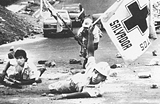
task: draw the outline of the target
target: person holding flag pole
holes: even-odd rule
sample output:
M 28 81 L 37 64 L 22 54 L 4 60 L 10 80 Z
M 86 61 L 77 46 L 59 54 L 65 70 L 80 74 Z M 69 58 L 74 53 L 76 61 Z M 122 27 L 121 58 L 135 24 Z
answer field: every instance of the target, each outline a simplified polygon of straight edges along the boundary
M 92 22 L 94 21 L 92 19 L 87 17 L 82 24 L 82 27 L 78 30 L 76 40 L 80 40 L 81 42 L 85 44 L 86 47 L 87 42 L 84 41 L 87 41 L 87 31 L 92 24 L 93 26 Z M 98 49 L 98 45 L 100 38 L 101 36 L 102 38 L 103 33 L 102 32 L 98 27 L 98 25 L 97 27 L 95 23 L 94 25 L 93 34 L 94 34 L 94 49 L 97 50 Z M 82 52 L 83 50 L 81 45 L 81 53 L 80 51 L 81 55 L 79 55 L 85 57 L 82 55 L 86 52 Z M 84 48 L 86 48 L 85 46 Z
M 77 43 L 80 44 L 83 48 L 87 48 L 86 47 L 81 40 L 77 39 L 77 37 L 72 31 L 61 17 L 57 12 L 56 9 L 54 9 L 50 3 L 46 0 L 43 0 L 42 4 L 44 1 L 44 5 L 47 7 L 48 10 L 51 14 L 57 21 L 57 32 L 61 32 L 62 30 L 62 23 L 67 27 L 70 32 L 71 35 L 74 36 L 75 40 L 79 42 Z M 86 60 L 85 59 L 83 67 L 85 67 Z M 62 21 L 61 23 L 59 22 Z
M 101 97 L 104 93 L 106 88 L 105 88 L 104 84 L 105 85 L 110 73 L 110 67 L 108 63 L 106 62 L 102 62 L 96 63 L 96 61 L 94 55 L 94 47 L 93 36 L 92 32 L 94 28 L 94 26 L 89 27 L 89 28 L 87 36 L 88 36 L 88 42 L 87 46 L 88 58 L 86 66 L 85 65 L 86 69 L 85 73 L 78 73 L 74 75 L 67 78 L 68 79 L 63 80 L 53 83 L 48 86 L 49 90 L 50 98 L 51 96 L 50 92 L 51 94 L 52 92 L 52 100 L 64 99 L 79 98 L 88 98 L 93 97 L 93 98 L 97 97 Z M 46 97 L 47 93 L 45 93 L 41 95 Z
M 82 27 L 80 27 L 77 33 L 77 36 L 75 38 L 78 42 L 78 43 L 81 47 L 80 53 L 80 57 L 86 58 L 85 59 L 83 64 L 83 68 L 85 68 L 85 65 L 87 61 L 87 51 L 88 37 L 88 31 L 91 25 L 92 26 L 94 25 L 92 33 L 93 33 L 94 37 L 94 50 L 97 50 L 98 48 L 99 43 L 100 39 L 103 35 L 103 34 L 102 32 L 96 24 L 95 22 L 93 25 L 93 20 L 91 18 L 87 17 L 86 19 L 85 17 L 83 24 L 82 22 Z M 80 44 L 81 43 L 83 44 Z

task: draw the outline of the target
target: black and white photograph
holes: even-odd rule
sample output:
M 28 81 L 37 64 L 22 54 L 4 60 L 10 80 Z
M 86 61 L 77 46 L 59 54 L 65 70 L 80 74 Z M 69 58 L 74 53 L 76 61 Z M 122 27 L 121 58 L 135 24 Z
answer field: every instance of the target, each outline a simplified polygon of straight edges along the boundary
M 0 0 L 0 104 L 160 104 L 160 38 L 160 0 Z

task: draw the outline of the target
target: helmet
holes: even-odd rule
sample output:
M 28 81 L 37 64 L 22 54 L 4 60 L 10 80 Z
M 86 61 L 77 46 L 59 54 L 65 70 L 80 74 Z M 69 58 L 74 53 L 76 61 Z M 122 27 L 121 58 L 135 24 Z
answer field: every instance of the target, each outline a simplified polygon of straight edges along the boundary
M 14 55 L 15 57 L 16 58 L 20 56 L 24 56 L 22 57 L 27 58 L 27 55 L 25 50 L 21 49 L 17 49 Z
M 82 26 L 83 27 L 87 27 L 88 29 L 91 25 L 93 21 L 92 19 L 88 18 L 86 18 L 83 23 Z
M 100 62 L 95 65 L 95 70 L 96 70 L 103 75 L 107 77 L 108 76 L 110 71 L 110 67 L 108 63 L 106 62 Z

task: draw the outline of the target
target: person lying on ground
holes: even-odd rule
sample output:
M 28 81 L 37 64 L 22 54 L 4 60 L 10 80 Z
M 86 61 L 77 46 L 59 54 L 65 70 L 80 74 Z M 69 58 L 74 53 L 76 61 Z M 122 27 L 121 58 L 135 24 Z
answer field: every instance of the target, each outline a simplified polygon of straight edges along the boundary
M 14 55 L 15 59 L 9 60 L 6 65 L 0 76 L 1 83 L 6 84 L 8 84 L 4 81 L 7 79 L 13 79 L 11 80 L 18 83 L 13 83 L 13 85 L 18 84 L 20 85 L 27 84 L 40 83 L 41 81 L 40 77 L 46 69 L 44 68 L 43 68 L 39 70 L 37 68 L 32 61 L 28 59 L 26 51 L 22 49 L 17 49 Z M 11 66 L 14 68 L 14 73 L 8 76 L 7 71 Z
M 106 62 L 102 62 L 96 63 L 94 55 L 94 49 L 93 38 L 93 34 L 92 34 L 89 29 L 88 42 L 88 58 L 86 66 L 86 69 L 84 73 L 79 73 L 74 75 L 70 77 L 65 80 L 63 80 L 53 83 L 48 86 L 49 90 L 49 92 L 45 95 L 45 96 L 50 93 L 54 95 L 56 95 L 51 98 L 54 99 L 73 98 L 77 98 L 92 97 L 97 97 L 102 96 L 102 95 L 104 92 L 104 86 L 106 83 L 107 77 L 109 76 L 110 68 L 109 64 Z

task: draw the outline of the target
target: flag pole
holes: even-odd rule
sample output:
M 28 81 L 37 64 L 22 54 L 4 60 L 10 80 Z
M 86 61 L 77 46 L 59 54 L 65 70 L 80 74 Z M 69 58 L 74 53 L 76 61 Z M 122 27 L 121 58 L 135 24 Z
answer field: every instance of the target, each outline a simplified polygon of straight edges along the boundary
M 45 5 L 48 9 L 53 17 L 56 17 L 53 15 L 53 11 L 52 10 L 56 11 L 52 6 L 47 0 L 43 0 Z M 64 24 L 68 29 L 73 36 L 75 36 L 75 35 L 70 28 L 66 23 L 57 12 L 55 14 L 57 15 L 59 19 L 61 19 Z

